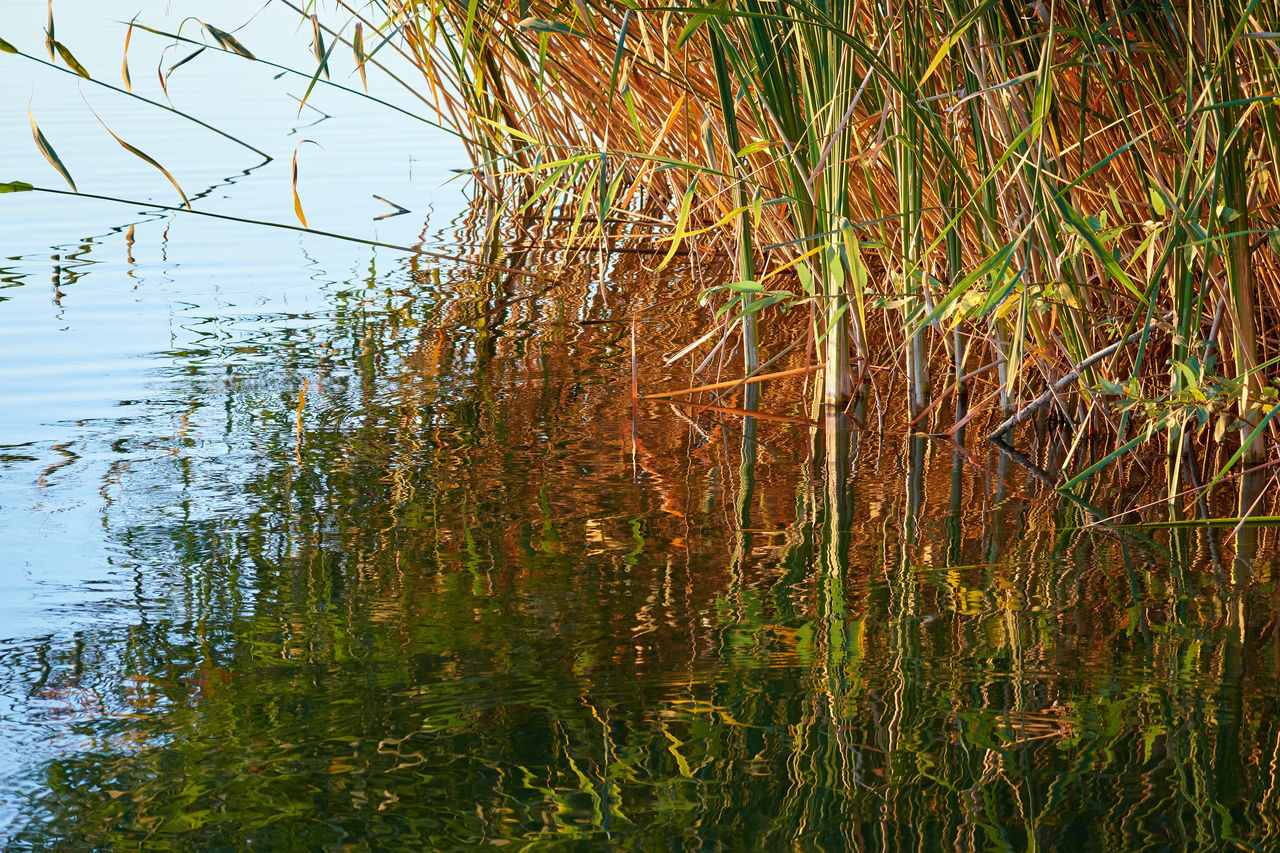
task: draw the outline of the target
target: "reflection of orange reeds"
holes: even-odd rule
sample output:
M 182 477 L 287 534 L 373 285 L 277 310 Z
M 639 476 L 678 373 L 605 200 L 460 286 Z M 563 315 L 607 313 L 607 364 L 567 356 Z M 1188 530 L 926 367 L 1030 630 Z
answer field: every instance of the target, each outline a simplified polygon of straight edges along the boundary
M 655 400 L 710 391 L 736 387 L 741 385 L 761 382 L 773 379 L 805 374 L 819 368 L 813 367 L 800 367 L 736 380 L 732 380 L 695 387 L 651 394 L 640 395 L 640 399 Z
M 774 414 L 738 408 L 707 404 L 700 404 L 685 400 L 673 400 L 666 401 L 672 405 L 679 404 L 693 406 L 699 411 L 706 410 L 769 421 L 795 424 L 807 426 L 820 426 L 818 422 L 800 417 Z
M 663 512 L 681 519 L 687 518 L 679 498 L 679 491 L 663 472 L 663 466 L 657 456 L 649 450 L 637 436 L 634 443 L 636 454 L 636 460 L 640 467 L 653 478 L 654 486 L 660 497 L 660 505 Z M 683 545 L 682 541 L 672 541 L 673 546 Z

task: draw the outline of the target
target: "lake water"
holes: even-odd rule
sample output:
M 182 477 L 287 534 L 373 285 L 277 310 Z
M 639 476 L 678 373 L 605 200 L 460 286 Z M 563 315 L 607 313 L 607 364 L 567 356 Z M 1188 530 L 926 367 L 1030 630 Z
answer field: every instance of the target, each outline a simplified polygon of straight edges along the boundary
M 1143 535 L 1090 528 L 1081 508 L 1053 496 L 1027 467 L 976 440 L 966 447 L 879 429 L 877 407 L 815 430 L 804 424 L 800 378 L 771 383 L 759 404 L 773 419 L 631 401 L 632 316 L 642 385 L 652 390 L 698 384 L 685 359 L 663 364 L 693 337 L 696 259 L 655 277 L 645 255 L 539 261 L 508 252 L 501 263 L 539 273 L 535 278 L 292 232 L 39 193 L 0 194 L 0 845 L 7 849 L 520 849 L 1135 850 L 1280 850 L 1280 592 L 1266 552 L 1250 574 L 1233 570 L 1222 535 Z M 88 112 L 80 92 L 114 131 L 167 165 L 199 209 L 293 224 L 289 159 L 298 148 L 300 193 L 311 227 L 470 256 L 479 230 L 463 182 L 445 183 L 468 162 L 450 136 L 356 96 L 319 88 L 297 116 L 307 79 L 209 52 L 173 73 L 173 103 L 273 154 L 272 162 L 174 116 L 8 53 L 0 122 L 1 179 L 64 187 L 31 143 L 25 102 L 83 191 L 173 205 L 178 196 L 159 173 L 119 148 Z M 92 72 L 115 84 L 130 5 L 58 2 L 56 33 Z M 275 4 L 237 35 L 254 52 L 311 71 L 308 34 Z M 254 4 L 176 2 L 145 6 L 140 20 L 163 30 L 197 14 L 228 30 L 252 16 Z M 45 3 L 7 0 L 0 37 L 44 59 Z M 167 41 L 135 31 L 129 56 L 136 91 L 162 101 L 154 70 Z M 1094 501 L 1115 508 L 1141 471 L 1104 477 Z M 334 79 L 359 88 L 348 60 L 335 60 Z M 389 219 L 374 193 L 411 209 Z

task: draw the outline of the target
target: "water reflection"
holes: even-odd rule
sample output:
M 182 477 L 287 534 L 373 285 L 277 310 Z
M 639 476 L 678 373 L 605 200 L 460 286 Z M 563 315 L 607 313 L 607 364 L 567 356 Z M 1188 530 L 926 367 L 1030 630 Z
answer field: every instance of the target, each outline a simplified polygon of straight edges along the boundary
M 1050 490 L 1068 448 L 1051 434 L 1018 452 L 880 430 L 904 419 L 885 390 L 810 427 L 799 375 L 681 406 L 633 402 L 632 356 L 645 389 L 688 387 L 732 375 L 734 339 L 667 364 L 689 341 L 691 294 L 708 270 L 696 251 L 657 281 L 643 255 L 540 254 L 520 228 L 480 206 L 418 241 L 473 248 L 478 261 L 545 274 L 555 285 L 498 269 L 462 270 L 400 255 L 308 242 L 282 250 L 278 236 L 131 214 L 69 235 L 54 252 L 19 245 L 0 270 L 8 446 L 0 448 L 0 515 L 15 567 L 0 579 L 0 847 L 16 848 L 470 849 L 480 844 L 531 843 L 540 848 L 1209 850 L 1278 848 L 1280 623 L 1272 530 L 1259 533 L 1247 572 L 1226 537 L 1207 530 L 1140 535 L 1085 525 L 1131 506 L 1141 469 L 1108 470 L 1073 504 Z M 275 165 L 209 181 L 197 199 L 260 188 Z M 407 199 L 375 159 L 349 182 Z M 796 331 L 775 319 L 760 324 L 761 351 L 777 353 Z M 316 130 L 369 136 L 348 110 Z M 314 188 L 316 213 L 346 209 L 351 197 Z M 401 243 L 415 239 L 406 216 L 386 222 Z
M 163 393 L 109 436 L 129 447 L 101 469 L 99 519 L 115 566 L 104 597 L 80 605 L 93 618 L 75 632 L 13 638 L 0 653 L 11 752 L 24 758 L 11 830 L 13 847 L 225 846 L 462 848 L 505 841 L 567 846 L 853 849 L 1219 849 L 1232 841 L 1261 850 L 1276 846 L 1276 598 L 1269 567 L 1247 583 L 1222 584 L 1200 555 L 1081 527 L 1088 511 L 1050 497 L 1035 474 L 1003 454 L 866 430 L 865 407 L 806 426 L 630 403 L 630 317 L 643 317 L 638 350 L 648 382 L 686 379 L 660 363 L 685 318 L 660 306 L 674 288 L 692 287 L 684 269 L 655 289 L 640 262 L 612 261 L 607 300 L 591 270 L 550 293 L 497 271 L 473 276 L 409 263 L 370 270 L 366 281 L 330 290 L 320 311 L 204 319 L 197 341 L 169 354 Z M 784 385 L 739 400 L 749 411 L 800 398 Z M 79 448 L 108 440 L 88 425 Z

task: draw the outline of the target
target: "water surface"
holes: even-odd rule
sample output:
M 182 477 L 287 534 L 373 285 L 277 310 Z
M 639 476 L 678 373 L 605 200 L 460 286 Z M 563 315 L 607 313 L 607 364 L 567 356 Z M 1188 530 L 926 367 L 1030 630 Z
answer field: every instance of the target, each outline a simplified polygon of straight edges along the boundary
M 508 844 L 536 849 L 1271 850 L 1280 845 L 1277 585 L 1268 558 L 1243 576 L 1206 535 L 1143 537 L 1084 527 L 1087 514 L 1047 493 L 1032 471 L 976 440 L 966 447 L 879 429 L 875 404 L 822 428 L 630 401 L 631 316 L 646 387 L 693 384 L 687 362 L 661 363 L 689 339 L 694 263 L 655 277 L 645 256 L 538 261 L 507 254 L 555 283 L 396 252 L 98 202 L 27 194 L 0 198 L 0 709 L 0 835 L 8 849 L 459 849 Z M 465 254 L 479 233 L 461 186 L 443 183 L 465 159 L 448 137 L 345 94 L 312 96 L 327 117 L 303 130 L 290 97 L 306 88 L 256 67 L 213 56 L 184 66 L 170 86 L 176 104 L 245 134 L 278 155 L 273 163 L 86 85 L 85 94 L 114 128 L 166 163 L 203 208 L 290 222 L 289 155 L 302 137 L 303 193 L 313 226 Z M 5 177 L 54 187 L 58 178 L 26 142 L 24 98 L 85 191 L 170 203 L 173 189 L 94 128 L 72 78 L 6 55 Z M 89 67 L 116 68 L 129 9 L 61 3 L 58 32 Z M 240 35 L 306 67 L 306 42 L 287 15 L 267 13 Z M 4 38 L 40 56 L 45 6 L 8 3 Z M 800 379 L 765 389 L 763 410 L 802 418 Z M 149 94 L 160 43 L 133 45 L 134 78 Z M 207 3 L 147 8 L 152 23 L 210 13 Z M 1105 481 L 1095 500 L 1116 503 L 1135 470 Z M 229 28 L 255 10 L 229 6 L 214 23 Z M 375 192 L 413 209 L 389 220 Z

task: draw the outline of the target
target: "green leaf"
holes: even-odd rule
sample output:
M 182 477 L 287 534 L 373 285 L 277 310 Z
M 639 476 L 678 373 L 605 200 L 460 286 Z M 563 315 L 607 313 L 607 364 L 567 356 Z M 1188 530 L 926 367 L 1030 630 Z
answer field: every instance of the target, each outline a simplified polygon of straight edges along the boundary
M 352 42 L 353 50 L 356 62 L 356 66 L 361 78 L 362 84 L 366 93 L 368 92 L 365 64 L 366 59 L 363 48 L 363 37 L 361 24 L 357 21 Z
M 1147 430 L 1097 462 L 1093 464 L 1061 486 L 1057 487 L 1058 492 L 1068 492 L 1077 485 L 1087 479 L 1117 458 L 1123 455 L 1150 438 L 1154 434 L 1154 430 Z M 1158 427 L 1163 427 L 1163 420 L 1158 424 L 1151 422 Z
M 4 193 L 23 192 L 28 192 L 34 189 L 33 185 L 22 181 L 12 181 L 5 183 L 0 183 L 0 194 Z
M 950 34 L 945 38 L 924 72 L 916 85 L 921 87 L 936 70 L 967 30 L 971 26 L 985 13 L 988 7 L 994 5 L 995 0 L 988 0 L 981 5 L 973 9 L 960 20 Z
M 1156 187 L 1148 187 L 1148 193 L 1150 202 L 1157 217 L 1164 217 L 1167 210 L 1163 196 Z
M 1082 238 L 1110 275 L 1122 285 L 1143 304 L 1147 303 L 1147 298 L 1120 266 L 1113 253 L 1107 251 L 1090 225 L 1074 210 L 1067 205 L 1063 199 L 1059 197 L 1055 201 L 1065 220 Z
M 325 47 L 322 29 L 316 14 L 311 14 L 311 19 L 313 30 L 313 50 L 319 64 L 319 71 L 323 72 L 326 79 L 331 79 L 328 64 L 328 52 Z
M 667 253 L 656 269 L 661 270 L 667 265 L 677 252 L 688 230 L 688 225 L 692 206 L 694 199 L 698 176 L 694 174 L 682 200 L 680 209 L 675 226 L 675 231 L 671 238 L 671 245 Z
M 775 143 L 771 140 L 757 140 L 747 145 L 737 152 L 737 157 L 741 158 L 770 149 Z
M 1117 396 L 1123 396 L 1125 393 L 1125 387 L 1104 378 L 1099 380 L 1099 388 L 1102 393 Z
M 84 67 L 61 42 L 53 41 L 53 46 L 59 55 L 70 69 L 79 75 L 87 79 L 92 79 L 90 74 Z
M 165 77 L 169 76 L 178 68 L 194 59 L 206 50 L 206 47 L 200 47 L 188 55 L 169 67 L 165 74 Z
M 224 49 L 251 60 L 256 60 L 256 56 L 246 48 L 231 34 L 209 24 L 201 22 L 202 25 Z
M 300 115 L 302 110 L 319 79 L 322 72 L 328 77 L 328 61 L 329 55 L 339 42 L 336 37 L 323 54 L 319 55 L 319 61 L 317 69 L 310 79 L 309 84 L 299 104 L 298 114 Z M 315 31 L 316 39 L 319 40 L 321 35 L 317 21 Z M 317 40 L 317 44 L 323 43 Z
M 984 261 L 977 270 L 967 275 L 950 290 L 938 304 L 920 323 L 921 328 L 936 321 L 959 299 L 980 280 L 990 276 L 995 281 L 1002 281 L 1007 271 L 1013 262 L 1018 241 L 1014 240 L 1004 246 Z M 989 310 L 984 303 L 984 310 Z
M 1032 115 L 1032 141 L 1038 141 L 1051 112 L 1053 97 L 1053 78 L 1052 74 L 1046 74 L 1037 87 L 1034 95 Z
M 610 85 L 608 101 L 612 101 L 616 88 L 619 69 L 624 52 L 627 32 L 632 12 L 629 8 L 625 13 L 622 22 L 616 49 L 610 74 Z
M 79 192 L 68 171 L 36 123 L 29 106 L 28 115 L 34 139 L 38 148 L 47 161 L 58 171 L 71 187 L 73 191 Z
M 18 51 L 13 45 L 1 38 L 0 39 L 0 52 L 15 54 L 17 55 Z
M 677 39 L 676 45 L 677 49 L 683 48 L 690 38 L 709 20 L 713 17 L 712 13 L 704 12 L 692 14 Z

